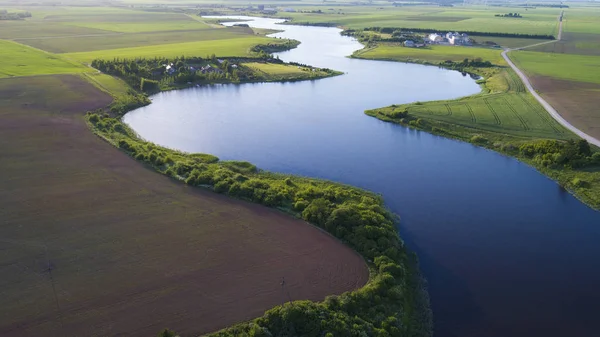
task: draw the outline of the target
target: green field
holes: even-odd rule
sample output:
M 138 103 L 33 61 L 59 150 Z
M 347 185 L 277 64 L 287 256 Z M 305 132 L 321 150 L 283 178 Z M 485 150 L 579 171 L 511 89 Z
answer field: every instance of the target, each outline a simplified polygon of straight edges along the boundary
M 481 58 L 484 60 L 488 60 L 494 64 L 499 65 L 504 65 L 506 64 L 502 57 L 500 49 L 494 49 L 471 47 L 449 46 L 434 45 L 426 48 L 408 48 L 402 47 L 397 44 L 382 44 L 374 48 L 361 50 L 355 53 L 354 56 L 367 59 L 379 59 L 399 61 L 421 60 L 434 63 L 442 62 L 446 60 L 457 61 L 461 61 L 467 58 Z
M 37 75 L 44 74 L 56 74 L 79 73 L 92 71 L 93 70 L 80 64 L 67 60 L 60 56 L 52 54 L 13 42 L 9 41 L 0 40 L 0 50 L 2 50 L 2 62 L 0 65 L 0 78 L 4 77 Z
M 465 127 L 521 137 L 564 139 L 572 139 L 573 135 L 557 123 L 535 100 L 531 95 L 527 93 L 521 81 L 511 69 L 499 69 L 486 81 L 486 92 L 476 95 L 456 100 L 427 102 L 414 104 L 394 106 L 378 111 L 381 113 L 393 115 L 393 112 L 406 110 L 410 115 L 460 125 Z
M 581 55 L 557 54 L 523 51 L 512 51 L 510 56 L 518 67 L 524 69 L 528 74 L 537 75 L 548 76 L 561 79 L 600 84 L 600 57 Z
M 210 28 L 210 26 L 198 21 L 189 19 L 189 21 L 163 22 L 132 23 L 126 22 L 113 23 L 109 22 L 101 23 L 94 22 L 90 23 L 79 22 L 75 23 L 66 23 L 66 25 L 82 27 L 107 31 L 131 33 L 161 31 L 199 30 Z
M 105 50 L 89 52 L 69 53 L 63 55 L 67 58 L 81 62 L 88 63 L 95 59 L 101 59 L 149 57 L 165 57 L 190 56 L 197 56 L 204 57 L 208 55 L 215 54 L 222 57 L 241 56 L 247 56 L 251 54 L 250 50 L 252 46 L 263 43 L 277 43 L 274 40 L 263 37 L 248 37 L 223 40 L 192 42 L 151 46 Z
M 215 40 L 222 40 L 234 38 L 253 37 L 254 33 L 252 29 L 239 27 L 225 28 L 227 29 L 215 28 L 191 31 L 173 31 L 127 34 L 113 33 L 108 33 L 112 35 L 53 38 L 38 38 L 16 39 L 15 41 L 54 53 L 65 53 L 93 51 L 156 45 L 198 41 Z
M 244 63 L 243 65 L 250 68 L 255 71 L 256 76 L 265 80 L 272 81 L 301 80 L 303 79 L 320 78 L 330 76 L 332 75 L 330 74 L 318 69 L 312 69 L 307 67 L 303 67 L 291 65 L 270 63 L 265 63 L 252 62 L 248 63 Z
M 392 7 L 370 6 L 336 6 L 332 12 L 326 6 L 312 8 L 302 8 L 303 10 L 308 9 L 322 10 L 323 14 L 307 13 L 279 13 L 278 16 L 291 18 L 294 22 L 331 23 L 349 28 L 381 27 L 428 28 L 444 30 L 473 31 L 532 34 L 555 34 L 557 30 L 557 17 L 561 10 L 547 8 L 531 9 L 526 12 L 523 8 L 471 6 L 464 8 L 449 8 L 418 6 L 396 8 Z M 495 17 L 494 14 L 502 14 L 509 12 L 522 12 L 523 18 L 519 19 Z

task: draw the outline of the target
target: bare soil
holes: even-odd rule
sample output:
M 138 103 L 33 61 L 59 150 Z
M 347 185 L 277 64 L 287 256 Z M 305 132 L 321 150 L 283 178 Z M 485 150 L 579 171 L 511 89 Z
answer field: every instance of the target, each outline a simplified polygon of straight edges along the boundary
M 600 138 L 600 111 L 598 108 L 600 105 L 600 85 L 596 84 L 565 80 L 544 76 L 535 76 L 530 78 L 534 87 L 541 92 L 543 97 L 568 121 L 576 127 L 586 133 L 596 138 Z
M 0 273 L 0 336 L 153 336 L 166 326 L 188 336 L 209 332 L 259 316 L 266 310 L 291 299 L 323 300 L 325 296 L 356 289 L 368 281 L 368 269 L 360 256 L 328 234 L 301 221 L 262 206 L 231 199 L 211 192 L 188 187 L 148 169 L 91 133 L 83 121 L 82 112 L 107 105 L 112 99 L 78 77 L 64 75 L 5 79 L 0 80 Z

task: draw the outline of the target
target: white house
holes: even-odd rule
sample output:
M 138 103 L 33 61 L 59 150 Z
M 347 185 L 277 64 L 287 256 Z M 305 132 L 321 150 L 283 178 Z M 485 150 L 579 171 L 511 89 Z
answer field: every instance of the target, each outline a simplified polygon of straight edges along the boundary
M 415 45 L 414 41 L 410 40 L 406 40 L 404 43 L 404 46 L 407 47 L 415 47 Z
M 442 36 L 435 33 L 428 35 L 429 42 L 430 40 L 432 43 L 436 43 L 443 42 L 443 38 Z
M 464 34 L 461 34 L 457 32 L 451 33 L 453 32 L 446 33 L 446 37 L 450 43 L 450 44 L 455 45 L 465 45 L 470 43 L 470 40 L 468 35 L 463 33 Z
M 165 70 L 167 73 L 167 74 L 171 75 L 176 72 L 176 70 L 173 64 L 174 63 L 169 63 L 171 64 L 166 65 Z

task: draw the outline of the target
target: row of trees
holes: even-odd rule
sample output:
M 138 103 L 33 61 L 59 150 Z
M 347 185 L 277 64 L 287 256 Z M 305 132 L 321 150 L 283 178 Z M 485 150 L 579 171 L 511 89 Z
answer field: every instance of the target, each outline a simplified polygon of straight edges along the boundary
M 499 14 L 495 14 L 495 17 L 500 17 L 517 18 L 522 18 L 521 14 L 514 12 L 516 13 Z
M 519 147 L 519 152 L 523 155 L 547 167 L 558 168 L 564 167 L 571 168 L 580 168 L 592 165 L 600 165 L 600 153 L 593 153 L 588 142 L 585 140 L 581 139 L 576 141 L 570 140 L 565 142 L 554 140 L 544 140 L 525 143 Z
M 24 19 L 32 17 L 32 14 L 29 12 L 9 12 L 6 10 L 0 10 L 0 20 L 24 20 Z
M 240 336 L 386 336 L 431 336 L 431 319 L 428 309 L 428 302 L 418 295 L 421 291 L 412 255 L 408 255 L 395 227 L 395 218 L 385 207 L 381 198 L 371 193 L 351 187 L 313 179 L 275 174 L 259 171 L 253 165 L 243 162 L 220 162 L 213 156 L 186 154 L 159 147 L 141 140 L 117 119 L 93 114 L 88 117 L 95 131 L 112 141 L 128 154 L 152 166 L 160 172 L 182 181 L 191 186 L 202 186 L 212 188 L 215 192 L 289 211 L 322 228 L 346 243 L 362 255 L 371 267 L 371 282 L 361 289 L 338 296 L 332 296 L 320 303 L 306 301 L 289 303 L 269 311 L 261 318 L 212 334 L 219 337 Z M 172 332 L 166 331 L 164 336 L 174 336 Z
M 471 31 L 461 31 L 461 33 L 465 33 L 469 35 L 476 36 L 508 37 L 517 38 L 547 39 L 554 39 L 554 35 L 536 34 L 506 33 L 491 32 Z M 409 33 L 433 33 L 444 34 L 453 30 L 444 30 L 421 28 L 404 28 L 382 27 L 371 27 L 363 29 L 366 31 L 373 31 L 382 33 L 391 34 L 397 31 Z
M 195 57 L 177 57 L 173 59 L 161 58 L 145 59 L 147 58 L 102 60 L 100 59 L 92 61 L 91 66 L 103 72 L 124 79 L 128 84 L 145 92 L 155 92 L 164 87 L 168 87 L 174 84 L 213 82 L 225 81 L 236 82 L 252 80 L 254 76 L 253 70 L 234 64 L 245 59 L 218 59 L 213 55 L 205 58 Z

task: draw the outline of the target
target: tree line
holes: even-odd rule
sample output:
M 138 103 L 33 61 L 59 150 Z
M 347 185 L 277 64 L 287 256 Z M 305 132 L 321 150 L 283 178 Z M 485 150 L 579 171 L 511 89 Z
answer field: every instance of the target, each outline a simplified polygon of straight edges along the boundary
M 9 12 L 6 10 L 0 10 L 0 20 L 24 20 L 24 19 L 32 17 L 32 14 L 29 12 Z
M 463 33 L 474 36 L 508 37 L 517 38 L 545 39 L 551 40 L 555 39 L 553 35 L 541 34 L 533 34 L 511 33 L 486 32 L 476 31 L 460 31 Z M 371 27 L 362 29 L 365 31 L 373 31 L 382 33 L 391 34 L 397 31 L 412 33 L 416 32 L 419 33 L 430 33 L 445 34 L 451 30 L 443 30 L 424 28 L 404 28 L 382 27 Z M 356 30 L 348 30 L 345 32 L 351 32 Z

